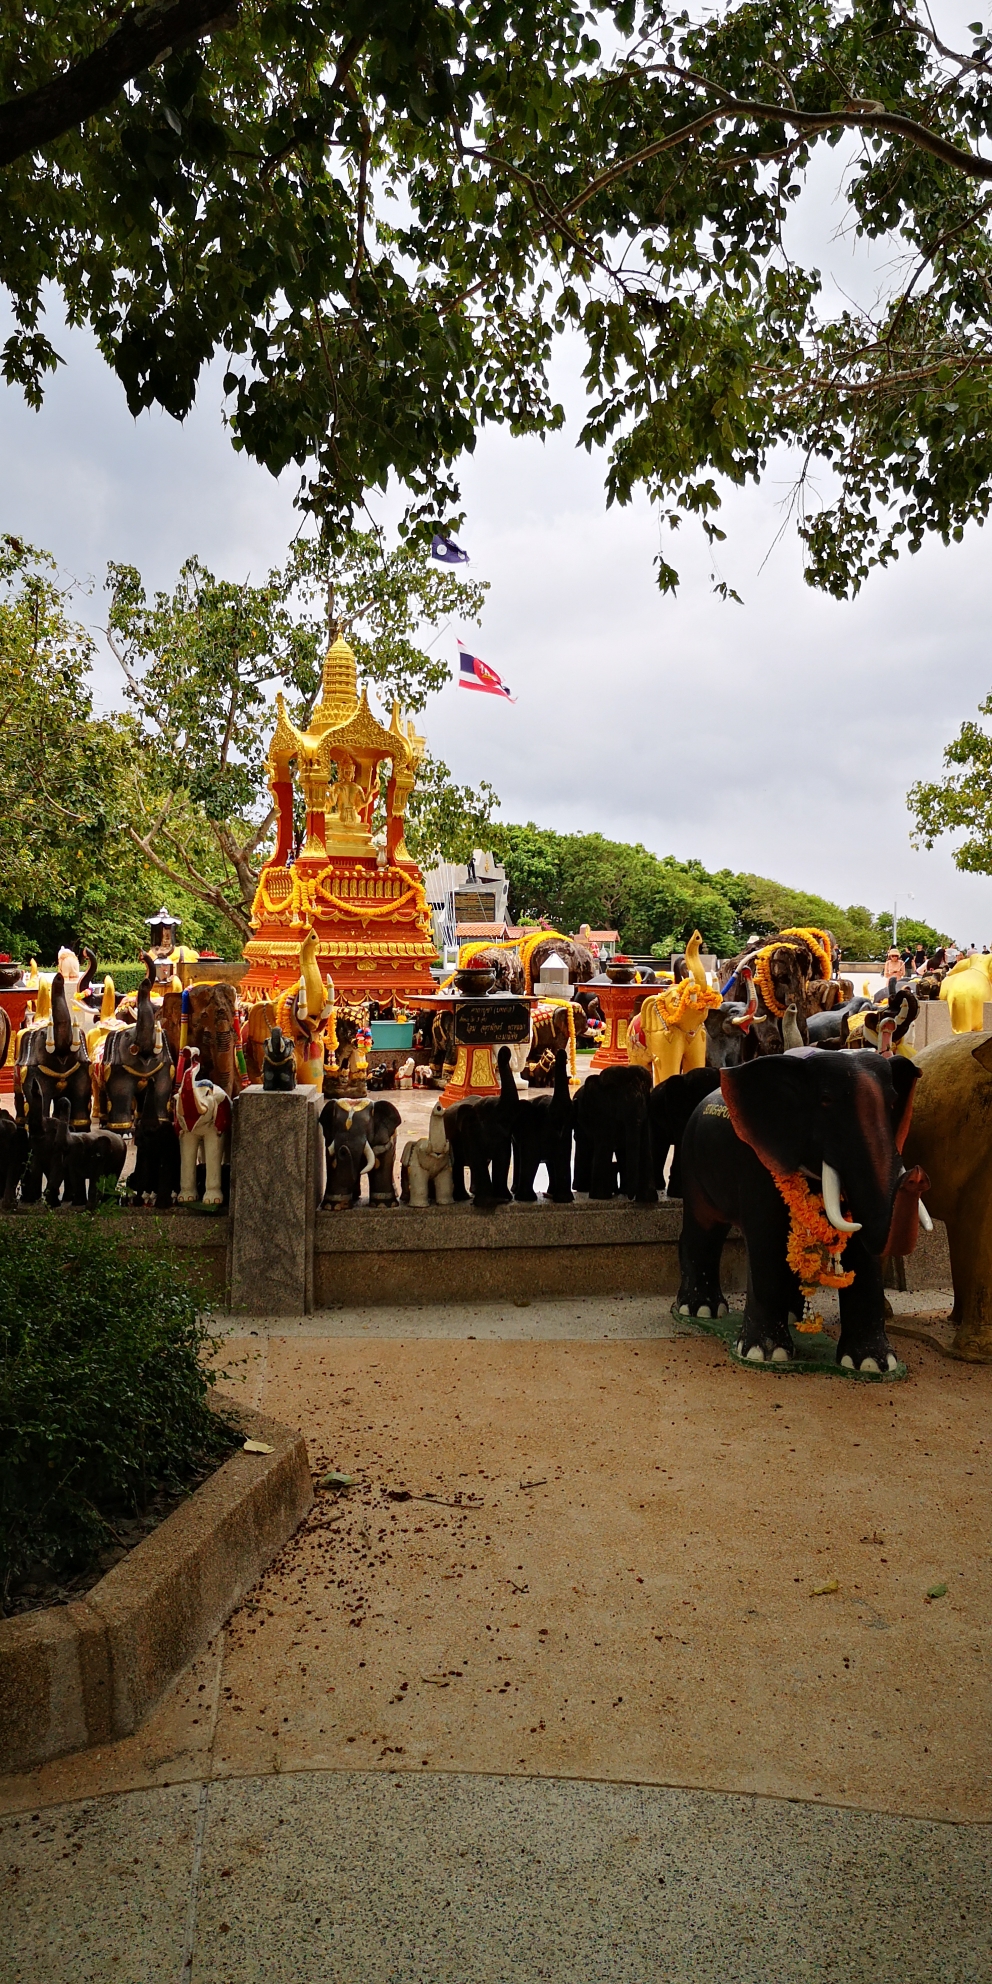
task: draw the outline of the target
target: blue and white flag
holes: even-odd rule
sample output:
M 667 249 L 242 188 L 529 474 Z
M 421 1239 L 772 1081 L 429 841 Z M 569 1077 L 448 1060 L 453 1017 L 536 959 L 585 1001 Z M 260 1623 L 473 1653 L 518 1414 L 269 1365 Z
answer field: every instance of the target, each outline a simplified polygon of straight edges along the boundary
M 440 534 L 435 534 L 432 540 L 431 555 L 436 561 L 451 565 L 469 563 L 469 554 L 453 540 Z

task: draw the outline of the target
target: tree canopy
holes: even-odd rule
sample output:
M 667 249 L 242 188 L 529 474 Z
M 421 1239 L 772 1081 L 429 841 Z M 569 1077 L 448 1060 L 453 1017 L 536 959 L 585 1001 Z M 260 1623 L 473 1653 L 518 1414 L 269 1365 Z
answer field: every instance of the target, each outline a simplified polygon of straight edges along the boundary
M 913 841 L 930 849 L 944 833 L 964 833 L 964 837 L 953 851 L 954 864 L 962 871 L 992 875 L 992 738 L 981 723 L 970 719 L 963 723 L 957 736 L 942 753 L 947 772 L 943 780 L 915 782 L 906 797 L 914 822 Z M 992 717 L 992 693 L 978 706 L 979 717 Z
M 622 503 L 644 487 L 675 525 L 688 513 L 718 535 L 719 483 L 759 478 L 777 441 L 837 471 L 836 499 L 814 506 L 801 468 L 797 515 L 811 582 L 841 596 L 930 530 L 949 540 L 989 511 L 992 160 L 978 151 L 992 124 L 992 38 L 975 22 L 954 52 L 912 0 L 747 0 L 694 10 L 647 0 L 467 0 L 233 0 L 177 0 L 103 20 L 80 0 L 6 8 L 0 28 L 0 267 L 16 321 L 3 353 L 4 375 L 37 403 L 58 356 L 42 322 L 47 284 L 60 289 L 71 322 L 91 325 L 134 410 L 156 403 L 182 418 L 208 361 L 221 355 L 233 441 L 274 472 L 298 464 L 303 495 L 332 536 L 350 528 L 367 494 L 394 476 L 408 489 L 414 528 L 456 514 L 456 463 L 486 421 L 539 433 L 562 423 L 547 376 L 555 335 L 575 331 L 584 343 L 589 400 L 579 441 L 607 451 L 607 498 Z M 789 221 L 815 156 L 851 133 L 857 144 L 834 155 L 849 227 L 888 246 L 878 302 L 831 313 L 818 270 L 797 260 Z M 662 556 L 660 584 L 677 580 Z
M 643 846 L 611 841 L 598 834 L 559 834 L 530 823 L 522 827 L 495 821 L 487 838 L 504 866 L 509 880 L 509 915 L 518 921 L 544 920 L 569 933 L 581 926 L 617 929 L 624 949 L 639 955 L 651 953 L 663 960 L 681 949 L 697 926 L 708 949 L 725 958 L 740 948 L 750 935 L 769 935 L 784 927 L 830 927 L 847 958 L 875 959 L 884 956 L 891 939 L 891 920 L 858 904 L 846 909 L 817 895 L 792 889 L 767 878 L 722 869 L 709 872 L 700 861 L 657 856 Z M 951 940 L 931 926 L 900 921 L 900 936 L 935 947 Z

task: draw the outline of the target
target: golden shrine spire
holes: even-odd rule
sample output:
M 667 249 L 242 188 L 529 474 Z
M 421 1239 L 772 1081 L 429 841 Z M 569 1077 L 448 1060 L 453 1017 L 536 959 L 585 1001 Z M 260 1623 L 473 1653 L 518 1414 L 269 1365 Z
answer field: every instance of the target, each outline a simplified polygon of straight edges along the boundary
M 343 634 L 339 634 L 327 651 L 323 669 L 321 698 L 312 715 L 310 727 L 312 731 L 321 731 L 342 726 L 355 714 L 358 704 L 356 656 Z

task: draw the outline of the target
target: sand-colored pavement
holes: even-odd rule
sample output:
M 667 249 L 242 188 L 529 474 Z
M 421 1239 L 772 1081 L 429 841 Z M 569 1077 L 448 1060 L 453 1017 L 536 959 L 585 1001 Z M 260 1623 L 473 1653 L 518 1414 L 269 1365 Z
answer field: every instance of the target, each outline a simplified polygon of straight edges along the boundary
M 257 1336 L 228 1342 L 223 1354 L 247 1401 L 306 1431 L 315 1473 L 332 1466 L 359 1478 L 347 1496 L 321 1490 L 314 1512 L 208 1652 L 134 1739 L 2 1784 L 8 1811 L 142 1785 L 312 1770 L 470 1771 L 711 1788 L 945 1820 L 990 1819 L 990 1372 L 906 1343 L 910 1379 L 877 1386 L 741 1371 L 711 1339 L 693 1336 L 599 1342 Z

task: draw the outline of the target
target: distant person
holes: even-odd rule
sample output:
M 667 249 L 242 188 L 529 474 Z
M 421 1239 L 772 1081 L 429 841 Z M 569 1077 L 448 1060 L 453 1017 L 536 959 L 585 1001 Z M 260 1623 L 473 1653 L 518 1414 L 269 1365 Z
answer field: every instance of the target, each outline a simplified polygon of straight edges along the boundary
M 926 948 L 921 942 L 916 948 L 913 959 L 915 969 L 918 974 L 925 970 L 927 962 L 927 953 Z

